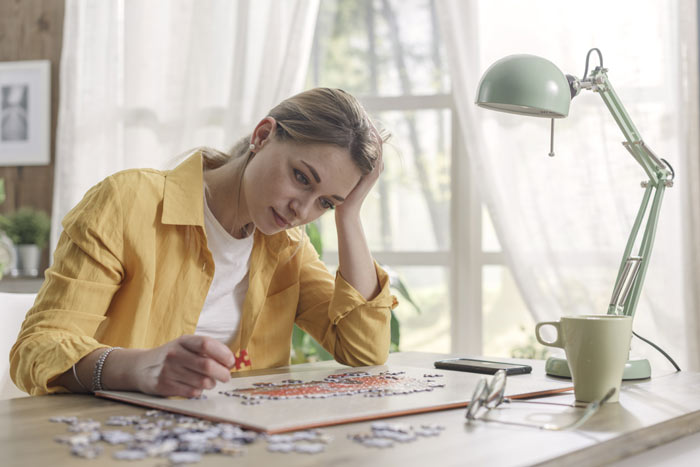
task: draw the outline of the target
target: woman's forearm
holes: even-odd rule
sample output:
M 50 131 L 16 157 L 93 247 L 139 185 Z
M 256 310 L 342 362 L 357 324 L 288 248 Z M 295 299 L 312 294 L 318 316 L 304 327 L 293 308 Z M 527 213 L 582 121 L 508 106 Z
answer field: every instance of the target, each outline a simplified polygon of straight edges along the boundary
M 101 384 L 104 390 L 127 390 L 166 396 L 196 397 L 205 389 L 212 389 L 217 381 L 224 382 L 230 380 L 230 370 L 234 363 L 234 355 L 226 345 L 210 337 L 194 335 L 184 335 L 159 347 L 148 349 L 130 349 L 118 348 L 111 351 L 103 362 Z M 75 376 L 71 368 L 52 381 L 49 386 L 62 386 L 74 392 L 92 392 L 96 364 L 107 348 L 97 349 L 81 359 L 75 366 Z
M 102 378 L 103 389 L 116 390 L 138 390 L 129 370 L 133 357 L 141 350 L 133 349 L 116 349 L 109 354 L 103 365 Z M 75 393 L 83 393 L 92 391 L 95 366 L 99 358 L 108 348 L 100 348 L 91 352 L 75 364 L 75 375 L 71 368 L 49 383 L 49 386 L 61 386 Z M 76 375 L 79 381 L 76 380 Z
M 376 297 L 380 290 L 380 286 L 376 272 L 373 259 L 369 250 L 358 212 L 357 216 L 346 217 L 336 216 L 336 225 L 338 238 L 339 270 L 343 278 L 351 285 L 367 300 L 371 300 Z

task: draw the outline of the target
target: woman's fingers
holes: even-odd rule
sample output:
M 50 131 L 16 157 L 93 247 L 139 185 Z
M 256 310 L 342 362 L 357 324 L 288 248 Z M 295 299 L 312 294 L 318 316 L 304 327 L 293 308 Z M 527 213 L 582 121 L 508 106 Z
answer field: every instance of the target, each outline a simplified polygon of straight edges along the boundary
M 215 339 L 205 336 L 189 335 L 185 335 L 176 340 L 189 351 L 199 355 L 208 357 L 216 361 L 221 365 L 227 368 L 231 368 L 234 364 L 235 360 L 233 353 L 227 346 Z
M 336 215 L 346 212 L 353 212 L 353 210 L 359 210 L 367 195 L 376 183 L 383 168 L 380 161 L 371 172 L 362 176 L 351 192 L 346 198 L 344 202 L 338 206 L 338 211 L 336 211 Z
M 188 335 L 183 336 L 160 347 L 143 352 L 138 358 L 134 366 L 134 372 L 137 377 L 137 386 L 142 392 L 166 396 L 175 395 L 187 397 L 191 397 L 199 395 L 203 389 L 211 389 L 215 386 L 217 381 L 225 382 L 230 380 L 230 369 L 234 363 L 235 359 L 230 349 L 222 343 L 209 337 Z
M 173 381 L 187 385 L 197 389 L 213 389 L 216 384 L 216 378 L 204 374 L 181 365 L 167 365 L 161 373 L 159 377 L 161 381 Z
M 208 378 L 208 382 L 204 380 L 205 377 L 185 369 L 175 362 L 171 362 L 167 354 L 174 354 L 173 349 L 175 343 L 171 342 L 165 346 L 166 348 L 153 349 L 144 353 L 134 364 L 136 378 L 138 390 L 145 393 L 163 396 L 174 396 L 193 397 L 199 395 L 204 388 L 214 385 L 214 381 Z M 166 350 L 166 357 L 162 356 L 162 350 Z
M 169 358 L 174 370 L 176 370 L 176 374 L 180 376 L 185 376 L 189 379 L 197 377 L 210 379 L 212 382 L 216 380 L 223 382 L 227 382 L 230 378 L 230 369 L 221 365 L 221 364 L 210 358 L 195 354 L 186 349 L 181 349 L 181 351 L 174 354 Z M 203 386 L 199 386 L 208 388 L 210 387 Z

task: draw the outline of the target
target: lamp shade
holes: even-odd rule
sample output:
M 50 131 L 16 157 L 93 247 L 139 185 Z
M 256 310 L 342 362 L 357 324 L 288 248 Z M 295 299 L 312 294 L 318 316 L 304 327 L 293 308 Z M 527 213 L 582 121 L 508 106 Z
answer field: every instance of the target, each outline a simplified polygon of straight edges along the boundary
M 481 107 L 499 111 L 524 115 L 552 118 L 562 118 L 567 116 L 571 99 L 571 93 L 568 81 L 564 74 L 550 61 L 534 55 L 521 54 L 504 57 L 489 67 L 482 77 L 478 87 L 476 104 Z

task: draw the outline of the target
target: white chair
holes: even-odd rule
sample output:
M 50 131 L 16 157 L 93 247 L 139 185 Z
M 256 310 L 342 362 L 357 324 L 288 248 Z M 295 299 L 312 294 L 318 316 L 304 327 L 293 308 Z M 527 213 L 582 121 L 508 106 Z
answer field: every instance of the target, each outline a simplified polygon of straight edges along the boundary
M 27 311 L 31 308 L 37 295 L 35 294 L 13 293 L 0 293 L 0 400 L 8 399 L 27 396 L 27 393 L 20 390 L 15 386 L 10 377 L 9 370 L 9 356 L 10 350 L 16 340 Z

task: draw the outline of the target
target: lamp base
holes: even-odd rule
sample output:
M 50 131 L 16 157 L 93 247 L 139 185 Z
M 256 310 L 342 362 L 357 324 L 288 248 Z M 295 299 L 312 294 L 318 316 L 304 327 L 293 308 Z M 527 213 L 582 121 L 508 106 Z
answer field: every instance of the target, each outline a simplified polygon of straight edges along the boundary
M 625 366 L 622 380 L 633 380 L 646 379 L 651 377 L 651 368 L 648 359 L 635 359 L 633 360 L 628 360 Z M 547 375 L 565 378 L 571 378 L 570 370 L 566 359 L 558 357 L 549 357 L 546 362 L 545 369 Z

